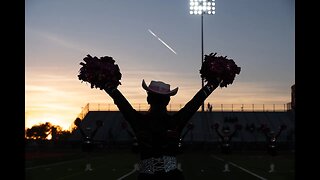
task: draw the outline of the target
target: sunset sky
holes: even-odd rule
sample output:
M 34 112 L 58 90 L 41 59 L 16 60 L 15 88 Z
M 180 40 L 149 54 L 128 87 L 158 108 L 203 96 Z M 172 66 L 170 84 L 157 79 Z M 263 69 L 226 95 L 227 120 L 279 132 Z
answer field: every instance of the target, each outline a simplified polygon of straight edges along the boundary
M 170 84 L 172 89 L 179 86 L 178 94 L 171 98 L 171 104 L 185 104 L 201 87 L 201 80 L 199 71 L 201 66 L 201 15 L 189 15 L 189 0 L 183 0 L 67 0 L 25 0 L 25 127 L 29 128 L 36 124 L 47 122 L 58 125 L 67 130 L 87 103 L 106 103 L 113 104 L 113 100 L 103 91 L 96 89 L 91 89 L 89 85 L 78 80 L 80 63 L 87 54 L 98 57 L 105 56 L 112 56 L 120 68 L 122 75 L 120 90 L 132 104 L 146 104 L 146 94 L 141 85 L 142 78 L 148 83 L 152 80 L 159 80 Z M 205 15 L 203 23 L 204 54 L 215 53 L 233 59 L 242 70 L 233 83 L 226 88 L 219 88 L 209 96 L 206 102 L 214 104 L 285 104 L 291 101 L 291 87 L 295 82 L 295 0 L 216 0 L 216 15 Z M 151 31 L 171 48 L 169 48 L 149 32 Z

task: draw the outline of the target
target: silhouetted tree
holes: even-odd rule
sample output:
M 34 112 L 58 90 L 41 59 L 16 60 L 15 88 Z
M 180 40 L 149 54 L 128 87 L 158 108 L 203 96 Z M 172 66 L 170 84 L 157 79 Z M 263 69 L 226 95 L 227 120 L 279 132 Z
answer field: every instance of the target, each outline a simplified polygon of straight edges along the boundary
M 56 140 L 60 141 L 64 141 L 69 139 L 68 138 L 72 135 L 72 132 L 67 130 L 59 130 L 58 132 L 57 130 L 56 139 Z
M 53 125 L 49 122 L 45 122 L 47 123 L 41 123 L 37 125 L 32 126 L 32 127 L 27 129 L 26 132 L 26 137 L 27 139 L 44 140 L 51 134 L 53 140 L 65 140 L 69 138 L 71 134 L 71 132 L 67 130 L 62 130 L 62 128 L 58 125 Z
M 41 124 L 32 126 L 32 127 L 27 129 L 26 132 L 26 138 L 31 139 L 39 139 L 43 140 L 46 139 L 51 132 L 52 127 L 53 127 L 51 123 L 50 122 L 46 122 Z

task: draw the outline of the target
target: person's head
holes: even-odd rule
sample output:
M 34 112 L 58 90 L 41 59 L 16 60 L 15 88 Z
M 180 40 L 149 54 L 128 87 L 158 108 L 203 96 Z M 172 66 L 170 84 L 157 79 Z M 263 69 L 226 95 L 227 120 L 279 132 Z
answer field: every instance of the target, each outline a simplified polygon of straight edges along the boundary
M 92 128 L 91 127 L 87 127 L 84 129 L 88 132 L 91 132 L 92 130 Z
M 148 104 L 153 105 L 151 106 L 155 106 L 166 107 L 167 106 L 171 98 L 170 97 L 170 96 L 163 95 L 150 92 L 147 92 L 147 100 Z
M 179 88 L 176 88 L 172 90 L 170 90 L 170 85 L 165 83 L 161 81 L 154 81 L 152 80 L 148 86 L 146 84 L 144 80 L 142 82 L 142 87 L 146 90 L 148 95 L 147 98 L 147 102 L 152 106 L 166 107 L 168 104 L 170 100 L 170 97 L 175 95 L 177 93 L 178 89 Z
M 74 122 L 74 124 L 78 127 L 79 127 L 81 123 L 81 120 L 78 116 Z
M 270 135 L 268 136 L 273 136 L 271 137 L 275 136 L 275 132 L 271 130 L 270 130 L 268 134 Z
M 223 126 L 222 131 L 226 134 L 230 133 L 230 127 L 228 126 Z

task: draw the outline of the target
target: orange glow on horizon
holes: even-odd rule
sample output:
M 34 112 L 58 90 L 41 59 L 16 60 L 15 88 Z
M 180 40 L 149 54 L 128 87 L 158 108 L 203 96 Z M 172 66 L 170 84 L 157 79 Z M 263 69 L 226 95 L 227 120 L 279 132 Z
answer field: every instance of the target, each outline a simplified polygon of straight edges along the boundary
M 70 121 L 68 117 L 69 116 L 68 113 L 64 114 L 58 114 L 53 112 L 43 111 L 39 111 L 35 112 L 29 111 L 30 112 L 26 112 L 25 128 L 30 128 L 34 125 L 37 125 L 49 122 L 53 125 L 57 125 L 61 127 L 64 130 L 69 130 L 71 123 L 70 125 Z M 74 117 L 71 118 L 75 119 Z M 72 114 L 71 112 L 70 114 Z
M 80 114 L 83 107 L 90 103 L 107 105 L 110 110 L 118 110 L 113 101 L 105 92 L 99 89 L 92 89 L 88 84 L 79 82 L 75 72 L 65 71 L 69 74 L 64 74 L 64 71 L 53 71 L 55 72 L 45 71 L 39 72 L 27 71 L 25 105 L 25 127 L 30 128 L 34 125 L 41 123 L 49 122 L 54 125 L 59 125 L 64 130 L 70 130 L 76 117 Z M 176 96 L 171 97 L 170 104 L 176 109 L 184 106 L 196 93 L 201 88 L 198 75 L 183 74 L 181 75 L 175 75 L 171 73 L 162 73 L 162 78 L 160 79 L 157 73 L 147 72 L 144 76 L 134 71 L 130 71 L 123 74 L 122 84 L 118 88 L 133 106 L 137 109 L 147 109 L 148 105 L 146 99 L 146 91 L 140 86 L 143 78 L 148 85 L 151 80 L 160 80 L 170 83 L 172 88 L 180 87 Z M 215 105 L 226 104 L 244 104 L 248 105 L 257 104 L 276 104 L 281 105 L 290 102 L 291 96 L 290 87 L 288 87 L 288 91 L 285 95 L 281 92 L 277 92 L 277 87 L 269 87 L 265 85 L 262 87 L 254 83 L 235 82 L 226 88 L 217 88 L 207 99 L 205 103 L 217 104 Z

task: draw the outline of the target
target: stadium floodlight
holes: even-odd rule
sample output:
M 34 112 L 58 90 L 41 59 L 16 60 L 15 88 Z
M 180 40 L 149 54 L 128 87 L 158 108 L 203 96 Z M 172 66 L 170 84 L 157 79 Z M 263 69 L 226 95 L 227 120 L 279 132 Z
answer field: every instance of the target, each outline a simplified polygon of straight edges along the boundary
M 200 15 L 205 14 L 214 15 L 215 13 L 215 0 L 190 0 L 190 14 Z
M 210 15 L 214 15 L 215 13 L 215 0 L 191 0 L 189 1 L 190 9 L 189 13 L 192 15 L 201 15 L 201 47 L 202 51 L 201 56 L 201 65 L 202 65 L 204 60 L 203 45 L 203 15 L 205 14 Z M 202 77 L 202 88 L 204 85 L 204 80 Z M 202 105 L 202 111 L 204 111 L 204 102 Z

